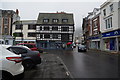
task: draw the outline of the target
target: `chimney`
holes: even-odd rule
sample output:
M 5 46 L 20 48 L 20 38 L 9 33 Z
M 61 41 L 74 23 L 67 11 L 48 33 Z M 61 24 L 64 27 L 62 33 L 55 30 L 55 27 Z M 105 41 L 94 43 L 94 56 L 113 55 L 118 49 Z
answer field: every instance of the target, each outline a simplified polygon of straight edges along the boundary
M 19 12 L 17 8 L 16 10 L 16 14 L 19 15 Z

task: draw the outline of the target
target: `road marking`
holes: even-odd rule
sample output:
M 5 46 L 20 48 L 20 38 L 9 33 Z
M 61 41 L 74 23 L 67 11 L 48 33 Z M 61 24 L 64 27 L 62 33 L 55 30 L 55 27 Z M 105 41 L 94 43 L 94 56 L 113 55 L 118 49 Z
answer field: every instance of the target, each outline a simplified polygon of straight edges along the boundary
M 62 59 L 58 56 L 57 57 L 61 62 L 64 66 L 67 72 L 66 71 L 67 76 L 69 76 L 73 79 L 74 79 L 67 67 L 64 63 Z

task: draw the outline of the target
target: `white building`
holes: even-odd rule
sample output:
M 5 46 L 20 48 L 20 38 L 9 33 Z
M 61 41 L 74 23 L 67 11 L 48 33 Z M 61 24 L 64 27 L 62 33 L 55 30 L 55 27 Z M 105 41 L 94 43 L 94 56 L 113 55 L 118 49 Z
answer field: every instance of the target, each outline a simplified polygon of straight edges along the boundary
M 35 43 L 36 41 L 36 33 L 35 35 L 36 29 L 36 25 L 35 27 L 36 23 L 36 20 L 25 20 L 23 21 L 15 22 L 12 27 L 12 35 L 13 35 L 17 38 L 15 40 L 16 44 L 19 43 L 23 42 L 26 43 Z M 23 35 L 23 36 L 22 37 L 22 35 Z
M 108 0 L 107 2 L 103 3 L 100 7 L 101 12 L 100 23 L 100 28 L 101 26 L 100 30 L 102 33 L 101 46 L 101 50 L 114 51 L 120 51 L 120 0 Z

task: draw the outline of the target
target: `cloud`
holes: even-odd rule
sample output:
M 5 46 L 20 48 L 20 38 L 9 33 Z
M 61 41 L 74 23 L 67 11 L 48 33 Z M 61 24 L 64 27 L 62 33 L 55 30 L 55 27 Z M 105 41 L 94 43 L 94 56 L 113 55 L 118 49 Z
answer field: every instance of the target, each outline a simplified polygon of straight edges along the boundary
M 2 0 L 2 2 L 105 2 L 107 0 L 88 0 L 90 1 L 86 0 Z

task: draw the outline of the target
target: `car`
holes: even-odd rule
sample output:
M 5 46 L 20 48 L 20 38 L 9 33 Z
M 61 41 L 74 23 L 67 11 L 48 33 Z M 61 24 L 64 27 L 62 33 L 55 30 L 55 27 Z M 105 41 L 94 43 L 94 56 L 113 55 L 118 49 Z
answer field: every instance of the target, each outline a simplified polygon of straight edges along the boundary
M 43 49 L 39 49 L 37 48 L 35 43 L 20 43 L 16 45 L 22 45 L 26 46 L 32 50 L 33 51 L 40 51 L 38 52 L 43 53 Z
M 38 64 L 42 63 L 41 62 L 41 59 L 39 51 L 33 51 L 28 48 L 25 47 L 27 46 L 11 46 L 6 49 L 11 50 L 9 51 L 14 52 L 16 54 L 21 54 L 23 59 L 22 63 L 26 71 L 27 70 L 28 70 L 32 68 Z
M 80 45 L 82 44 L 78 45 L 78 52 L 82 51 L 86 52 L 87 50 L 86 46 L 84 45 Z
M 1 80 L 9 80 L 18 79 L 22 79 L 24 76 L 24 68 L 22 64 L 22 59 L 21 54 L 17 55 L 19 54 L 13 54 L 15 53 L 8 51 L 10 50 L 5 49 L 7 48 L 3 46 L 5 45 L 0 45 L 0 72 L 3 72 L 1 73 L 2 75 L 1 79 L 2 78 Z

